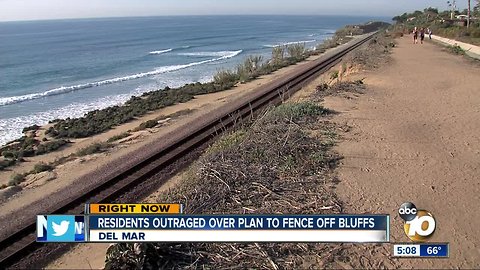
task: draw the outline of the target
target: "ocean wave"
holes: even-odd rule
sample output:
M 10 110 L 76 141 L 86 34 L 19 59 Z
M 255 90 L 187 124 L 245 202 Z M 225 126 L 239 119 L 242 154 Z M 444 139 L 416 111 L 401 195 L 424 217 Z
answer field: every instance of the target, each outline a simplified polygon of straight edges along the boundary
M 208 63 L 215 62 L 231 58 L 236 56 L 242 52 L 242 49 L 237 51 L 229 51 L 228 53 L 216 58 L 202 61 L 196 62 L 180 65 L 176 65 L 160 67 L 154 70 L 147 72 L 139 73 L 131 75 L 104 80 L 70 86 L 64 87 L 64 86 L 53 89 L 43 92 L 24 95 L 19 96 L 5 97 L 0 98 L 0 106 L 18 103 L 50 96 L 62 94 L 71 92 L 83 89 L 106 85 L 126 81 L 147 77 L 175 71 L 191 67 Z
M 214 52 L 194 52 L 178 53 L 177 55 L 185 56 L 200 57 L 223 57 L 233 54 L 231 53 L 235 53 L 238 51 L 216 51 Z
M 152 51 L 148 53 L 151 55 L 158 55 L 173 51 L 173 49 L 164 49 L 166 50 Z
M 173 88 L 180 87 L 186 84 L 195 82 L 192 80 L 184 78 L 173 77 L 171 78 L 164 78 L 159 82 L 144 85 L 137 87 L 134 91 L 124 94 L 113 95 L 100 98 L 87 102 L 76 102 L 59 108 L 55 108 L 39 112 L 32 114 L 9 118 L 0 119 L 0 147 L 13 140 L 21 137 L 23 128 L 32 125 L 44 125 L 54 119 L 76 118 L 81 117 L 92 110 L 103 109 L 112 106 L 124 104 L 127 101 L 133 96 L 139 96 L 146 92 L 164 88 L 166 86 Z M 199 82 L 206 83 L 213 80 L 213 76 L 207 75 L 198 79 Z
M 295 44 L 308 43 L 312 43 L 318 41 L 314 39 L 311 40 L 303 40 L 299 41 L 287 42 L 279 44 L 271 45 L 263 45 L 264 47 L 273 48 L 277 47 L 290 45 Z

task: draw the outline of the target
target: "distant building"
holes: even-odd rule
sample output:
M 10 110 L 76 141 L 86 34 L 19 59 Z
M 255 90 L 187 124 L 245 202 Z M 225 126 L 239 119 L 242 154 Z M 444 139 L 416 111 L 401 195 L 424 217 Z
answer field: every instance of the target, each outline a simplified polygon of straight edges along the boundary
M 469 15 L 458 15 L 457 14 L 456 19 L 463 20 L 467 20 L 468 16 Z

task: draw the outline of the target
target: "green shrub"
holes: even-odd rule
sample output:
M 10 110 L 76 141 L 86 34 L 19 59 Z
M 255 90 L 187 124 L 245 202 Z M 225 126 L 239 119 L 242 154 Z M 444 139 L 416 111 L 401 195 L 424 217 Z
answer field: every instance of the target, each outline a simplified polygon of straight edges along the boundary
M 251 80 L 258 76 L 260 70 L 262 66 L 262 60 L 263 60 L 262 56 L 250 56 L 241 64 L 237 65 L 237 69 L 236 73 L 237 75 L 237 79 L 241 82 L 246 82 Z
M 466 54 L 465 53 L 465 52 L 460 46 L 456 45 L 452 46 L 450 46 L 448 47 L 451 52 L 455 54 L 462 55 Z
M 207 153 L 210 154 L 223 151 L 227 149 L 240 143 L 244 138 L 246 134 L 247 133 L 243 130 L 239 130 L 237 131 L 223 136 L 207 149 Z
M 19 184 L 25 180 L 25 175 L 16 173 L 12 175 L 11 175 L 10 179 L 8 183 L 9 186 L 15 186 Z
M 152 128 L 156 126 L 158 123 L 158 121 L 156 120 L 149 120 L 144 122 L 143 122 L 134 130 L 137 131 L 144 130 L 148 128 Z
M 214 76 L 214 83 L 218 85 L 225 85 L 234 84 L 238 79 L 238 74 L 232 71 L 228 70 L 220 70 L 222 71 L 218 71 Z
M 329 89 L 329 85 L 327 83 L 323 83 L 321 84 L 316 86 L 316 90 L 319 91 L 325 91 Z
M 337 79 L 339 76 L 339 71 L 333 71 L 332 73 L 331 71 L 330 78 L 332 80 Z
M 18 155 L 19 154 L 15 151 L 9 151 L 7 150 L 2 152 L 2 156 L 7 159 L 16 159 Z
M 274 65 L 280 65 L 283 61 L 285 57 L 285 47 L 283 46 L 277 46 L 273 48 L 272 49 L 272 54 L 271 63 Z
M 131 135 L 130 134 L 129 132 L 126 132 L 113 136 L 106 141 L 109 142 L 109 143 L 117 141 L 127 137 Z
M 38 145 L 36 150 L 35 151 L 35 155 L 40 155 L 51 152 L 57 150 L 69 142 L 65 140 L 56 140 L 54 141 L 53 141 L 45 143 Z
M 29 146 L 29 147 L 21 149 L 18 153 L 18 157 L 20 158 L 21 157 L 31 157 L 35 155 L 35 151 L 32 146 Z
M 25 133 L 29 131 L 36 131 L 41 128 L 39 127 L 41 126 L 39 126 L 35 124 L 36 125 L 28 126 L 30 127 L 25 127 L 22 131 L 22 133 Z
M 34 169 L 30 172 L 34 173 L 38 173 L 48 171 L 50 171 L 54 169 L 54 167 L 48 164 L 44 163 L 41 162 L 34 165 Z
M 11 159 L 3 159 L 5 160 L 0 160 L 0 170 L 2 170 L 6 168 L 15 164 L 16 162 L 15 160 Z
M 292 44 L 287 46 L 288 55 L 292 58 L 298 61 L 303 60 L 305 57 L 306 47 L 305 49 L 305 44 L 301 44 L 300 43 L 296 44 Z
M 111 144 L 107 143 L 95 143 L 91 145 L 81 149 L 75 154 L 78 156 L 84 156 L 93 154 L 98 153 L 104 152 L 105 151 L 112 146 Z

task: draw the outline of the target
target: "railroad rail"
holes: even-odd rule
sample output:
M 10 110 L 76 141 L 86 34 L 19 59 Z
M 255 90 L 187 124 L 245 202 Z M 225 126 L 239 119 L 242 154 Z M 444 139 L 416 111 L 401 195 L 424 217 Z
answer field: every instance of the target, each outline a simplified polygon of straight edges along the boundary
M 107 180 L 101 181 L 98 185 L 87 191 L 65 200 L 55 209 L 50 210 L 50 214 L 83 214 L 85 202 L 95 202 L 99 203 L 110 202 L 118 197 L 136 185 L 141 183 L 163 168 L 174 162 L 186 154 L 225 131 L 244 119 L 248 119 L 269 105 L 276 105 L 281 103 L 321 73 L 325 72 L 341 61 L 344 56 L 372 38 L 373 33 L 355 39 L 325 54 L 318 59 L 302 66 L 280 79 L 260 87 L 250 95 L 221 107 L 207 114 L 211 117 L 205 117 L 189 127 L 188 132 L 184 132 L 166 140 L 168 141 L 158 149 L 154 149 L 141 160 L 135 162 L 127 167 L 108 175 Z M 36 220 L 32 217 L 23 227 L 0 240 L 0 269 L 6 268 L 13 265 L 43 245 L 36 242 Z

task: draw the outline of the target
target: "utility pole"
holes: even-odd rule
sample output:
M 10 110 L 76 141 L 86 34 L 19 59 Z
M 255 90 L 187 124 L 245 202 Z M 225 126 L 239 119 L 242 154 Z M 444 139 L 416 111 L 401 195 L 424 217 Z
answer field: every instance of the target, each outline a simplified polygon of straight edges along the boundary
M 471 7 L 471 0 L 468 0 L 468 6 L 467 21 L 467 27 L 468 29 L 470 25 L 470 21 Z

